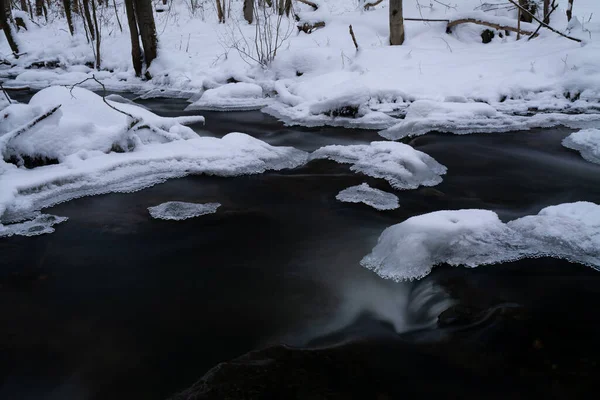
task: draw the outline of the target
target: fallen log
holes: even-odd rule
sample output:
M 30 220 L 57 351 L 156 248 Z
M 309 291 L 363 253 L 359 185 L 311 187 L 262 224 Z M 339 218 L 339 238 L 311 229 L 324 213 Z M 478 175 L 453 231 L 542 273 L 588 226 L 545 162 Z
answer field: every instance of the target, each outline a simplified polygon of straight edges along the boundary
M 471 23 L 485 26 L 500 30 L 510 31 L 527 35 L 533 35 L 534 32 L 524 30 L 516 28 L 512 26 L 502 25 L 472 18 L 466 18 L 464 19 L 460 19 L 448 22 L 447 28 L 446 29 L 446 33 L 451 33 L 453 27 L 465 23 Z
M 302 31 L 308 34 L 312 33 L 314 30 L 325 27 L 325 22 L 321 21 L 312 24 L 307 22 L 298 25 L 297 27 L 299 31 Z

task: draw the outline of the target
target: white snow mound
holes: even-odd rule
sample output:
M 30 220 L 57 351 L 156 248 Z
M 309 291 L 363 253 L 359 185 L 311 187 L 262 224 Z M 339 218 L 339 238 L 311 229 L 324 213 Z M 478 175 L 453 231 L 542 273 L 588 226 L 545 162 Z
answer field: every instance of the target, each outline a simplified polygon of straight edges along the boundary
M 579 151 L 582 157 L 586 160 L 593 163 L 600 164 L 600 129 L 585 129 L 571 134 L 562 141 L 563 145 L 568 148 Z
M 183 220 L 196 217 L 203 215 L 216 213 L 217 209 L 222 205 L 219 203 L 213 203 L 199 204 L 186 202 L 173 201 L 169 202 L 166 202 L 156 206 L 147 208 L 151 216 L 156 219 L 171 220 Z
M 7 225 L 0 224 L 0 238 L 14 236 L 12 235 L 25 236 L 35 236 L 54 232 L 53 226 L 61 223 L 67 220 L 69 218 L 45 214 L 38 214 L 34 219 L 18 223 Z
M 392 142 L 373 142 L 368 145 L 332 145 L 319 148 L 310 155 L 310 159 L 329 159 L 341 163 L 352 164 L 350 170 L 360 172 L 372 177 L 386 179 L 394 189 L 414 189 L 420 186 L 435 186 L 442 181 L 441 175 L 445 174 L 447 169 L 430 156 L 413 148 L 407 144 Z
M 473 267 L 516 260 L 529 257 L 555 257 L 587 265 L 600 271 L 600 205 L 588 202 L 575 202 L 544 208 L 536 216 L 526 216 L 504 224 L 493 211 L 472 209 L 451 211 L 440 211 L 413 217 L 384 230 L 372 252 L 361 260 L 361 264 L 384 278 L 399 281 L 419 279 L 429 274 L 434 266 L 443 263 L 455 266 Z
M 188 106 L 185 110 L 206 110 L 229 111 L 256 110 L 268 105 L 268 100 L 263 97 L 263 90 L 261 86 L 255 84 L 243 82 L 236 83 L 231 83 L 212 89 L 206 90 L 198 100 Z
M 350 187 L 339 192 L 335 199 L 343 202 L 358 203 L 363 203 L 372 207 L 378 210 L 391 210 L 399 207 L 399 198 L 393 194 L 377 189 L 371 187 L 366 183 L 359 185 Z

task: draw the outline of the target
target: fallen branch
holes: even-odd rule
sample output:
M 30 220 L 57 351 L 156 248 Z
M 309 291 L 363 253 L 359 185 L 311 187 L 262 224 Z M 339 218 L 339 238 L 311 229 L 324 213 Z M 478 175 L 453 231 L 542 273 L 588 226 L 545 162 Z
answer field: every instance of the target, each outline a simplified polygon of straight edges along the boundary
M 369 10 L 369 8 L 374 7 L 379 4 L 383 2 L 383 0 L 377 0 L 377 1 L 370 3 L 365 4 L 364 6 L 364 10 Z
M 448 19 L 434 19 L 416 18 L 403 18 L 404 21 L 413 21 L 432 22 L 450 22 L 450 20 Z
M 12 101 L 2 84 L 0 82 L 0 89 L 1 89 L 9 104 L 12 104 Z
M 302 31 L 308 34 L 312 33 L 312 31 L 317 29 L 320 28 L 325 27 L 325 22 L 320 21 L 313 24 L 311 24 L 307 22 L 298 25 L 297 27 L 299 31 Z
M 465 23 L 472 23 L 489 27 L 499 30 L 503 30 L 515 32 L 527 35 L 533 35 L 533 32 L 530 31 L 520 30 L 511 26 L 501 25 L 485 21 L 472 18 L 468 18 L 464 19 L 461 19 L 448 22 L 446 33 L 450 33 L 452 28 L 457 25 Z
M 310 6 L 315 10 L 317 10 L 319 8 L 317 4 L 308 0 L 296 0 L 299 2 Z
M 526 9 L 521 6 L 513 1 L 514 0 L 507 0 L 511 3 L 520 9 L 521 11 L 526 13 L 530 15 L 533 19 L 539 23 L 544 27 L 561 36 L 574 41 L 581 43 L 582 41 L 581 39 L 575 38 L 564 34 L 553 28 L 547 24 L 540 20 L 534 15 Z
M 55 112 L 63 105 L 59 104 L 48 111 L 29 122 L 0 137 L 0 147 L 2 147 L 2 152 L 7 147 L 9 142 L 21 134 L 27 131 L 43 120 L 49 117 L 55 113 Z
M 354 44 L 357 52 L 358 52 L 359 48 L 352 26 L 353 25 L 349 25 L 349 32 L 350 34 Z

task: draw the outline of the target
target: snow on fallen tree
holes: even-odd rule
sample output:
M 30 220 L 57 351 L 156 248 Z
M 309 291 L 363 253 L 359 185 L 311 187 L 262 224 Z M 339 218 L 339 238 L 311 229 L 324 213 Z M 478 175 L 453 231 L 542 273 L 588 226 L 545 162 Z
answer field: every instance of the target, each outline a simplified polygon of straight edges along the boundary
M 373 251 L 362 260 L 361 264 L 386 279 L 397 281 L 420 279 L 429 274 L 434 266 L 445 263 L 454 266 L 476 267 L 534 257 L 551 257 L 564 259 L 589 266 L 600 271 L 600 206 L 589 201 L 563 204 L 544 208 L 536 215 L 528 216 L 503 223 L 493 211 L 470 209 L 447 211 L 439 211 L 410 218 L 383 231 Z

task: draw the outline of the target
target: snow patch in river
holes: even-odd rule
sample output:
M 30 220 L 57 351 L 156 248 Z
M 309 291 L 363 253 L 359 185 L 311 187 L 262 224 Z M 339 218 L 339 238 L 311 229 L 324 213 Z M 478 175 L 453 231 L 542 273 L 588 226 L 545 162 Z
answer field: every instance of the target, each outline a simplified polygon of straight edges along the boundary
M 420 186 L 434 186 L 442 182 L 441 175 L 445 174 L 447 169 L 430 156 L 403 143 L 389 142 L 373 142 L 368 145 L 332 145 L 321 147 L 310 155 L 310 159 L 329 159 L 341 163 L 352 164 L 350 170 L 360 172 L 372 177 L 386 179 L 394 189 L 414 189 Z
M 600 129 L 585 129 L 571 134 L 562 141 L 563 145 L 568 148 L 579 151 L 582 157 L 586 160 L 593 163 L 600 164 Z
M 530 257 L 555 257 L 587 265 L 600 271 L 600 206 L 589 201 L 563 204 L 544 208 L 536 215 L 528 216 L 503 223 L 493 211 L 472 209 L 434 212 L 410 218 L 383 231 L 374 250 L 360 262 L 363 266 L 374 271 L 383 278 L 398 281 L 419 279 L 429 274 L 434 266 L 444 263 L 455 266 L 474 267 L 517 260 Z
M 171 201 L 147 208 L 151 216 L 156 219 L 173 220 L 179 221 L 204 215 L 216 213 L 221 204 L 219 203 L 209 203 L 201 204 L 176 201 Z
M 64 222 L 69 218 L 45 214 L 39 214 L 33 219 L 22 222 L 6 225 L 0 224 L 0 238 L 14 236 L 12 235 L 23 236 L 35 236 L 54 232 L 53 226 Z
M 359 185 L 350 187 L 339 192 L 335 199 L 343 202 L 358 203 L 363 203 L 372 207 L 378 210 L 392 210 L 399 207 L 399 198 L 393 194 L 377 189 L 371 187 L 366 183 Z

